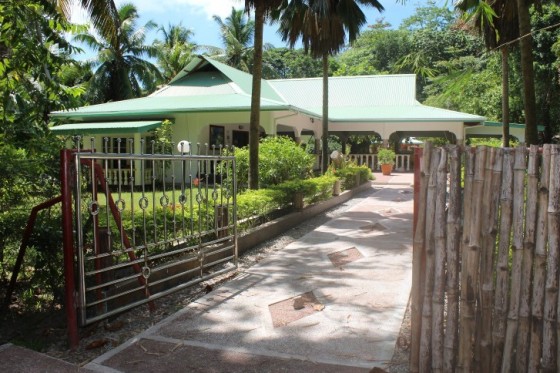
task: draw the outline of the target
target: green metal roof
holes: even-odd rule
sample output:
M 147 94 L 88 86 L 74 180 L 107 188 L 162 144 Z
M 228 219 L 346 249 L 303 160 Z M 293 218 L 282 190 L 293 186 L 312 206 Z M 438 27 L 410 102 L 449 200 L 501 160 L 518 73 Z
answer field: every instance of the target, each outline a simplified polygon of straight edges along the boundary
M 417 104 L 415 96 L 416 90 L 416 79 L 414 74 L 398 75 L 354 76 L 346 77 L 329 77 L 329 108 L 344 107 L 389 106 L 408 106 Z M 322 106 L 322 78 L 305 78 L 299 79 L 270 80 L 270 84 L 279 92 L 286 101 L 298 107 L 316 110 Z
M 221 84 L 223 81 L 223 77 L 226 77 L 229 81 L 235 85 L 239 93 L 243 93 L 250 96 L 252 92 L 252 75 L 234 68 L 205 56 L 198 56 L 190 63 L 175 77 L 169 82 L 168 86 L 185 86 L 187 82 L 192 86 L 192 81 L 189 77 L 200 75 L 199 71 L 207 69 L 208 65 L 212 66 L 220 73 L 224 75 L 221 79 L 215 76 L 209 79 L 204 82 L 205 86 Z M 274 90 L 267 80 L 261 79 L 261 97 L 269 100 L 278 101 L 283 101 L 282 97 Z
M 84 119 L 107 118 L 115 119 L 120 118 L 144 118 L 148 116 L 154 116 L 161 119 L 168 118 L 173 114 L 179 113 L 198 112 L 217 112 L 250 111 L 251 101 L 251 97 L 243 94 L 224 94 L 222 95 L 204 95 L 184 97 L 185 96 L 151 96 L 142 98 L 119 101 L 97 105 L 85 106 L 74 110 L 53 112 L 51 115 L 55 118 L 80 118 Z M 284 103 L 265 99 L 261 99 L 261 111 L 282 110 L 286 110 L 290 107 Z
M 426 106 L 417 103 L 413 105 L 383 106 L 351 107 L 333 107 L 329 108 L 329 121 L 334 122 L 458 122 L 480 122 L 485 120 L 485 117 Z M 312 112 L 317 112 L 317 115 L 321 116 L 321 107 L 311 109 Z
M 61 135 L 88 134 L 99 134 L 132 133 L 142 133 L 156 128 L 160 126 L 162 122 L 160 121 L 136 121 L 134 122 L 109 122 L 87 123 L 70 123 L 51 127 L 51 131 Z

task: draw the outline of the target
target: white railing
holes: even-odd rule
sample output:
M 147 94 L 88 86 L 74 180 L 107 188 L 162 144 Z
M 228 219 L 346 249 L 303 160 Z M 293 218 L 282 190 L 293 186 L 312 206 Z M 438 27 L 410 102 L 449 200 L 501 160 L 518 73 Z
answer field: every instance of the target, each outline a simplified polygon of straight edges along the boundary
M 411 163 L 411 155 L 409 154 L 397 154 L 396 157 L 395 169 L 399 171 L 410 171 L 412 170 Z
M 377 160 L 377 154 L 349 154 L 348 156 L 348 160 L 351 161 L 356 162 L 357 165 L 367 165 L 372 171 L 380 169 Z
M 357 165 L 367 165 L 372 171 L 376 171 L 381 170 L 377 160 L 377 154 L 349 154 L 347 160 L 356 162 Z M 394 169 L 398 171 L 411 171 L 412 169 L 411 160 L 412 158 L 410 154 L 397 154 L 396 156 Z
M 119 184 L 128 186 L 130 183 L 131 170 L 128 168 L 124 169 L 109 169 L 105 170 L 105 176 L 107 180 L 109 185 L 117 185 Z M 152 177 L 152 170 L 147 168 L 144 172 L 144 183 L 151 183 Z M 142 179 L 140 174 L 140 170 L 134 170 L 134 176 L 135 184 L 139 186 L 139 183 Z

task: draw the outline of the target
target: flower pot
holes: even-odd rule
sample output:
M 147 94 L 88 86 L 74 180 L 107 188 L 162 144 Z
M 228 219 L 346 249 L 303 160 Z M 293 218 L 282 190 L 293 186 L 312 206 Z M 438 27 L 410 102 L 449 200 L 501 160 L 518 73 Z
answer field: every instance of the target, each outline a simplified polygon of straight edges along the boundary
M 391 175 L 392 169 L 393 169 L 393 165 L 391 164 L 382 164 L 381 166 L 382 174 L 385 175 Z

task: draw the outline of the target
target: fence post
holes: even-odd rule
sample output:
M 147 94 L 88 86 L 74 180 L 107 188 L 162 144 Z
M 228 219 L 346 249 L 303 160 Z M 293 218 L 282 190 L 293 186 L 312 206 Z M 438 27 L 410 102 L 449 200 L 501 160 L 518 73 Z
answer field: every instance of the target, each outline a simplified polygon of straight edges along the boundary
M 61 166 L 60 175 L 61 181 L 62 213 L 63 243 L 65 290 L 65 309 L 67 320 L 67 329 L 69 345 L 72 350 L 76 349 L 79 343 L 78 327 L 75 296 L 74 267 L 73 223 L 72 202 L 72 178 L 70 170 L 72 165 L 72 151 L 64 148 L 61 152 Z
M 419 206 L 418 205 L 419 201 L 418 201 L 420 193 L 421 168 L 421 162 L 423 154 L 423 148 L 415 148 L 414 151 L 414 190 L 413 213 L 413 236 L 416 231 L 416 227 L 418 220 L 418 210 Z
M 414 216 L 413 223 L 414 227 L 413 250 L 412 286 L 411 293 L 411 341 L 410 364 L 410 371 L 414 373 L 419 372 L 421 327 L 422 323 L 422 308 L 424 293 L 425 263 L 425 212 L 427 188 L 427 181 L 428 177 L 432 144 L 428 142 L 422 157 L 422 150 L 418 149 L 416 155 L 415 163 L 414 206 Z M 421 177 L 425 182 L 420 182 Z

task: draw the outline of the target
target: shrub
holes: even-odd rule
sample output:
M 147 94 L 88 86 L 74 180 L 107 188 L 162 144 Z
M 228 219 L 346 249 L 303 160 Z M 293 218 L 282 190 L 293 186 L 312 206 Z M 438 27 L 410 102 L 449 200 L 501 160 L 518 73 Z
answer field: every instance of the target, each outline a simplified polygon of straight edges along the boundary
M 360 181 L 362 182 L 373 179 L 373 175 L 370 169 L 365 165 L 358 166 L 356 165 L 348 165 L 345 167 L 334 171 L 336 176 L 340 178 L 342 182 L 342 188 L 346 190 L 356 187 L 356 174 L 360 174 Z
M 395 153 L 393 150 L 386 148 L 380 148 L 378 151 L 377 155 L 377 159 L 379 164 L 388 164 L 393 165 L 395 161 Z
M 337 178 L 333 175 L 328 174 L 323 176 L 302 180 L 296 180 L 288 181 L 273 187 L 273 189 L 281 191 L 284 194 L 287 201 L 291 201 L 294 194 L 299 193 L 303 193 L 304 200 L 309 203 L 312 203 L 328 199 L 332 194 L 333 185 Z
M 285 181 L 308 178 L 312 173 L 312 169 L 314 161 L 313 155 L 307 153 L 297 144 L 287 137 L 279 136 L 274 136 L 262 139 L 259 148 L 259 186 L 263 188 L 279 184 Z M 249 156 L 249 150 L 246 148 L 236 149 L 234 154 L 236 159 L 238 190 L 242 190 L 246 188 L 248 184 Z

